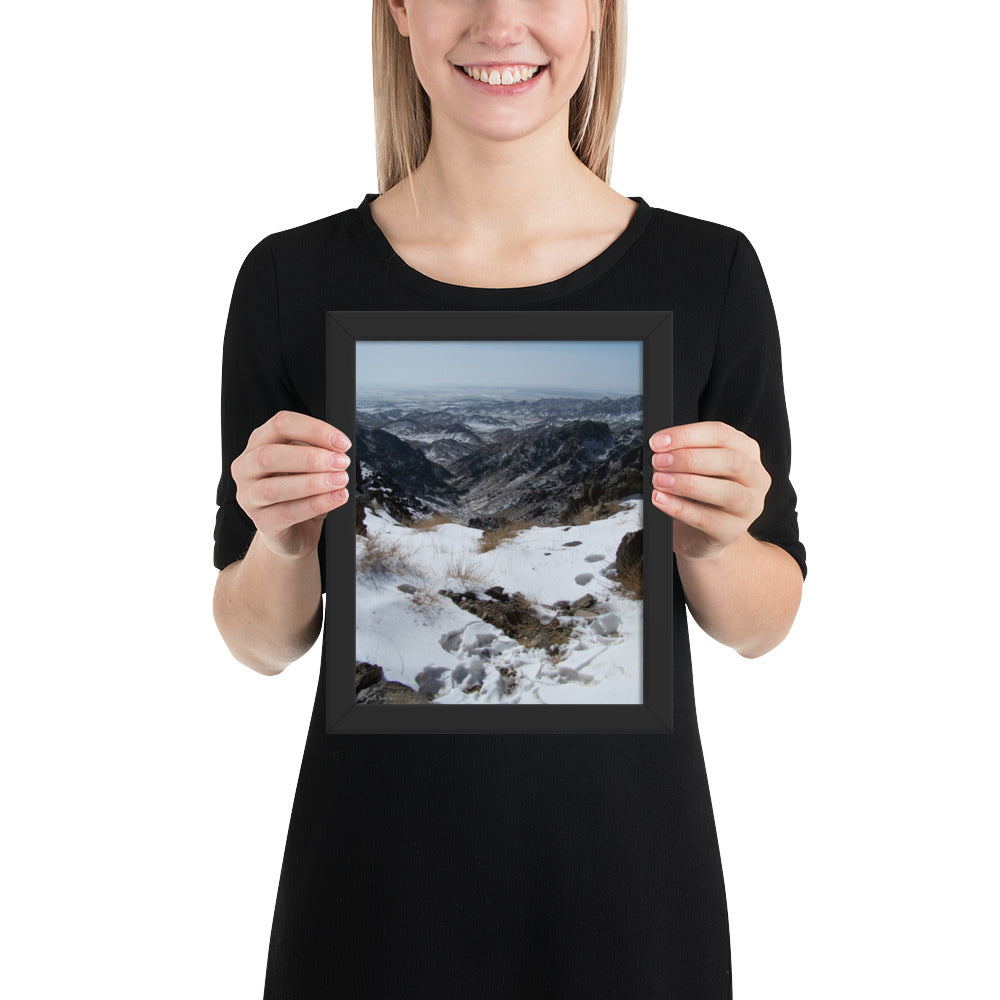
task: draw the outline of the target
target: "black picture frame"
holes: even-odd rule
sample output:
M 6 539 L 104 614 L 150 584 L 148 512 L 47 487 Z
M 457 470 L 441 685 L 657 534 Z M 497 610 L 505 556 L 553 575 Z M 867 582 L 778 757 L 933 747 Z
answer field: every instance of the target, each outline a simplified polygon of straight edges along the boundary
M 650 436 L 673 423 L 672 363 L 673 319 L 672 311 L 438 310 L 331 310 L 326 312 L 326 419 L 357 443 L 356 353 L 358 341 L 641 341 L 643 414 L 642 473 L 642 701 L 634 703 L 578 704 L 374 704 L 357 700 L 355 642 L 346 639 L 356 635 L 356 550 L 357 449 L 351 447 L 347 503 L 326 515 L 326 601 L 323 649 L 325 677 L 327 733 L 521 733 L 526 732 L 671 733 L 673 729 L 673 519 L 652 504 Z

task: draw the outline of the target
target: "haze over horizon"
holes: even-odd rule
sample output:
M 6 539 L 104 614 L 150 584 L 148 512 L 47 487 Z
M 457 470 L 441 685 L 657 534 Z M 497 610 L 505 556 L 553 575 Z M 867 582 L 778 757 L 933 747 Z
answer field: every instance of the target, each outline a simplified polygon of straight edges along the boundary
M 463 392 L 474 390 L 564 394 L 573 392 L 628 396 L 642 393 L 642 341 L 357 341 L 356 346 L 356 385 L 359 390 L 404 389 L 414 392 L 446 389 Z

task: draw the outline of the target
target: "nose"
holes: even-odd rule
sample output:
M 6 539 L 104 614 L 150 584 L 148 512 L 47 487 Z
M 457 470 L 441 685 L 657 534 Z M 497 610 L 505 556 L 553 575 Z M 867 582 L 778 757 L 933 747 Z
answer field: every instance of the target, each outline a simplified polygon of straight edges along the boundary
M 472 40 L 486 48 L 497 50 L 496 58 L 500 58 L 504 50 L 521 43 L 527 34 L 527 29 L 520 17 L 525 6 L 517 0 L 483 0 L 475 6 L 474 24 L 470 27 L 470 36 Z

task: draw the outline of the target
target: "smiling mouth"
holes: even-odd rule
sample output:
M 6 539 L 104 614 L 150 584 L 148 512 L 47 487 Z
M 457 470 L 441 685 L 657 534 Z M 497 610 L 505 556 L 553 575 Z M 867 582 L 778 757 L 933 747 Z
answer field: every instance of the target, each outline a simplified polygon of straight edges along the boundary
M 529 82 L 542 74 L 546 69 L 548 64 L 516 64 L 512 63 L 488 64 L 455 64 L 455 68 L 468 78 L 478 83 L 499 89 Z

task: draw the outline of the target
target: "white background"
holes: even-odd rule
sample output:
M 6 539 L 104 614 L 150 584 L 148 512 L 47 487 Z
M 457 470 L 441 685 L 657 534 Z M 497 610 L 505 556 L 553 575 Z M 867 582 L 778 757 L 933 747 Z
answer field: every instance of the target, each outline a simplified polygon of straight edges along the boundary
M 376 186 L 371 96 L 370 3 L 183 2 L 32 5 L 8 17 L 4 60 L 3 255 L 4 300 L 3 489 L 6 642 L 2 728 L 7 843 L 3 859 L 3 994 L 17 998 L 62 996 L 250 998 L 260 995 L 285 833 L 316 683 L 320 644 L 276 679 L 238 665 L 218 636 L 211 613 L 222 333 L 238 265 L 261 236 L 353 207 Z M 763 261 L 781 329 L 800 525 L 810 570 L 793 634 L 767 657 L 747 661 L 691 628 L 698 710 L 725 868 L 737 999 L 996 997 L 996 650 L 995 291 L 997 255 L 996 81 L 982 4 L 715 2 L 687 4 L 631 3 L 628 74 L 611 184 L 619 193 L 745 231 Z

